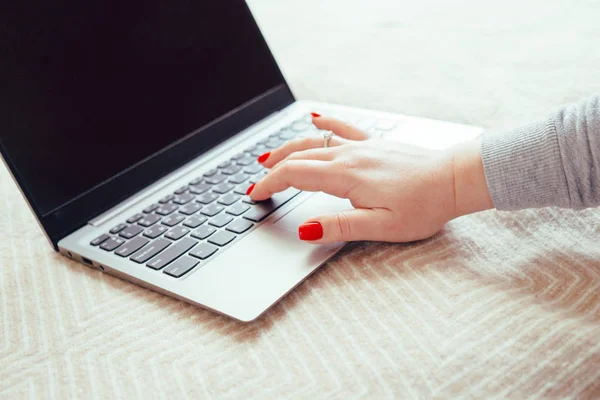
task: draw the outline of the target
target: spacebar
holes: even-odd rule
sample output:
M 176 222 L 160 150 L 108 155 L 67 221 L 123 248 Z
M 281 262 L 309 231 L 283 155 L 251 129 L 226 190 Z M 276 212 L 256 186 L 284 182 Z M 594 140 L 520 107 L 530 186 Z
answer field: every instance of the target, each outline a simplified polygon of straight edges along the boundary
M 244 218 L 255 222 L 259 222 L 263 220 L 272 213 L 301 192 L 301 191 L 294 188 L 289 188 L 282 192 L 274 194 L 269 200 L 262 201 L 253 206 L 250 210 L 243 215 Z
M 188 251 L 199 242 L 195 240 L 190 238 L 185 238 L 171 246 L 165 251 L 154 258 L 149 262 L 145 265 L 151 268 L 157 270 L 161 269 L 175 260 Z

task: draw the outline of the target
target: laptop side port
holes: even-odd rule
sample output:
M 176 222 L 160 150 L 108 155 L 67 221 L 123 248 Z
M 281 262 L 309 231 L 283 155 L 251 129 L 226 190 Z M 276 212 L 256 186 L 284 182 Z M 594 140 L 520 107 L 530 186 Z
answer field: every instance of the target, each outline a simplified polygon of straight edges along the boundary
M 62 255 L 66 257 L 82 263 L 92 268 L 102 271 L 104 271 L 105 268 L 101 265 L 85 257 L 79 255 L 75 253 L 73 253 L 62 248 L 58 249 Z

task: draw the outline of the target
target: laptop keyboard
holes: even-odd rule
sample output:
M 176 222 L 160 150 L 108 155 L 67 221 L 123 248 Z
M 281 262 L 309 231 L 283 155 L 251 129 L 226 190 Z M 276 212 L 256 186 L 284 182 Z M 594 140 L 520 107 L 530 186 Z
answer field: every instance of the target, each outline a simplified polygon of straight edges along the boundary
M 179 278 L 218 254 L 222 248 L 234 242 L 264 220 L 275 211 L 301 192 L 293 188 L 274 195 L 270 200 L 256 203 L 245 195 L 247 188 L 265 175 L 268 171 L 256 161 L 258 156 L 277 147 L 294 138 L 316 131 L 309 118 L 303 118 L 259 141 L 251 147 L 192 180 L 186 185 L 163 197 L 156 203 L 151 204 L 90 242 L 91 245 L 154 270 L 159 270 L 172 277 Z
M 257 157 L 297 137 L 315 133 L 316 129 L 312 124 L 309 116 L 296 121 L 265 138 L 260 140 L 254 145 L 192 180 L 188 184 L 161 198 L 157 203 L 149 204 L 141 212 L 136 213 L 90 242 L 90 245 L 130 260 L 134 263 L 158 271 L 175 278 L 179 278 L 215 257 L 222 248 L 234 242 L 264 220 L 276 210 L 298 195 L 300 191 L 294 188 L 273 195 L 271 199 L 257 203 L 245 195 L 247 188 L 265 175 L 268 171 L 257 162 Z M 394 128 L 387 122 L 370 121 L 359 126 L 367 131 L 380 127 L 382 131 Z M 358 121 L 345 120 L 354 123 Z

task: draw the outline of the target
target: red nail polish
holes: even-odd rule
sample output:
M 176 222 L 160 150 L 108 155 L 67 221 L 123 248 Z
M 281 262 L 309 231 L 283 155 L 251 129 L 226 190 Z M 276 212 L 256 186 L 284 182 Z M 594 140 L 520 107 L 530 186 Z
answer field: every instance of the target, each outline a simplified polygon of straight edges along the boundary
M 318 118 L 321 117 L 321 114 L 319 114 L 315 112 L 311 112 L 311 114 L 314 118 Z
M 253 190 L 255 186 L 255 184 L 253 184 L 249 187 L 248 188 L 246 192 L 246 195 L 250 195 L 250 194 Z
M 322 225 L 318 222 L 308 222 L 301 225 L 298 230 L 299 238 L 302 240 L 306 240 L 308 241 L 321 239 L 323 236 L 323 229 Z
M 269 157 L 271 153 L 270 151 L 259 156 L 257 160 L 258 160 L 259 163 L 262 163 L 266 161 Z

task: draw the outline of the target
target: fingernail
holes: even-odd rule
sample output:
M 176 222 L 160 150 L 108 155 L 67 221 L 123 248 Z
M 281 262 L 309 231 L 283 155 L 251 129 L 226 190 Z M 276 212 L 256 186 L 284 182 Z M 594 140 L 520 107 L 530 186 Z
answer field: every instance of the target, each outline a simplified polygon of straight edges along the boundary
M 318 118 L 321 117 L 321 114 L 319 114 L 315 112 L 311 112 L 311 114 L 314 118 Z
M 271 153 L 272 152 L 266 152 L 258 157 L 258 162 L 261 163 L 265 162 L 269 157 Z
M 250 195 L 250 194 L 253 190 L 255 186 L 255 184 L 253 184 L 249 187 L 248 188 L 246 192 L 246 195 Z
M 298 230 L 299 238 L 302 240 L 306 240 L 308 241 L 321 239 L 323 236 L 323 229 L 322 225 L 318 222 L 308 222 L 301 225 Z

